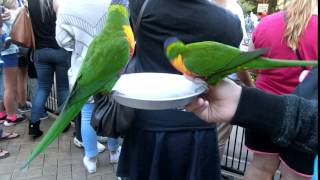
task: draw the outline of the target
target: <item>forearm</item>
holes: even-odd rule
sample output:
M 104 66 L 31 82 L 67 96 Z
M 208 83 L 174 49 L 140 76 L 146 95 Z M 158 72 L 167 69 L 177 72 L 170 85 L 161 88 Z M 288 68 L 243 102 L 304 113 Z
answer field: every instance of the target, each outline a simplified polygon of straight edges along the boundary
M 310 152 L 315 151 L 318 143 L 317 135 L 318 119 L 317 101 L 309 101 L 296 96 L 280 96 L 269 94 L 253 88 L 243 88 L 238 108 L 234 117 L 231 123 L 247 128 L 251 128 L 268 135 L 272 138 L 275 143 L 281 146 L 292 146 L 297 149 Z
M 283 106 L 284 108 L 285 103 L 284 99 L 279 96 L 277 96 L 262 92 L 262 91 L 255 88 L 249 88 L 243 87 L 242 90 L 239 104 L 231 123 L 237 125 L 241 126 L 245 128 L 251 128 L 261 132 L 269 135 L 274 134 L 280 134 L 280 122 L 284 115 L 284 111 Z

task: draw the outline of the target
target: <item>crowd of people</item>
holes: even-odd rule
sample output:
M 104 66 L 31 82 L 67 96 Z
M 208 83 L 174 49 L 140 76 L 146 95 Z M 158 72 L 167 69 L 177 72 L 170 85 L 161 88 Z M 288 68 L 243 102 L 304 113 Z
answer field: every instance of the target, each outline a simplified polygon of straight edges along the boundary
M 217 179 L 221 177 L 220 162 L 226 142 L 231 132 L 231 124 L 243 126 L 246 130 L 245 145 L 253 154 L 253 158 L 245 173 L 245 179 L 271 179 L 280 165 L 282 179 L 295 180 L 311 179 L 316 154 L 318 117 L 317 112 L 317 67 L 310 73 L 311 68 L 295 67 L 248 72 L 246 71 L 233 74 L 214 87 L 210 87 L 206 95 L 196 99 L 183 110 L 135 110 L 135 118 L 120 146 L 119 139 L 107 138 L 107 146 L 110 153 L 110 163 L 118 163 L 117 176 L 126 179 L 147 179 L 151 180 L 164 179 L 189 179 L 194 180 Z M 102 29 L 107 16 L 108 7 L 115 0 L 27 0 L 1 0 L 1 33 L 0 124 L 7 126 L 13 126 L 27 119 L 26 112 L 31 111 L 29 122 L 29 135 L 33 140 L 42 136 L 41 121 L 48 117 L 45 105 L 55 77 L 57 88 L 57 102 L 60 109 L 74 84 L 78 72 L 91 42 Z M 268 15 L 263 15 L 258 23 L 249 25 L 240 6 L 236 0 L 193 0 L 189 1 L 173 0 L 150 1 L 140 0 L 120 0 L 128 3 L 131 25 L 139 21 L 139 29 L 135 33 L 136 47 L 135 52 L 124 73 L 154 72 L 179 74 L 169 63 L 164 53 L 163 42 L 169 37 L 177 37 L 186 43 L 201 41 L 215 41 L 242 49 L 244 44 L 249 44 L 249 49 L 268 48 L 268 52 L 263 56 L 278 59 L 318 60 L 318 0 L 290 0 L 284 10 Z M 75 132 L 74 143 L 77 147 L 84 148 L 83 164 L 89 173 L 96 173 L 98 153 L 104 151 L 107 147 L 98 141 L 98 136 L 90 124 L 95 102 L 91 97 L 84 106 L 75 121 Z M 21 8 L 28 8 L 34 33 L 36 47 L 33 60 L 29 58 L 29 50 L 12 43 L 10 33 L 15 17 Z M 0 140 L 18 139 L 19 133 L 7 132 L 0 128 Z M 0 159 L 8 157 L 10 152 L 0 149 Z M 27 102 L 27 85 L 31 88 L 31 104 Z M 252 80 L 251 73 L 257 74 L 256 81 Z M 252 40 L 248 41 L 250 32 Z M 28 76 L 32 81 L 27 82 Z
M 94 34 L 88 33 L 87 36 L 69 36 L 73 39 L 72 43 L 81 42 L 86 42 L 80 49 L 79 46 L 82 43 L 62 45 L 68 38 L 56 26 L 56 22 L 62 19 L 57 19 L 56 11 L 59 6 L 58 1 L 44 1 L 34 0 L 24 1 L 8 0 L 1 3 L 3 9 L 2 18 L 2 40 L 1 55 L 3 74 L 1 86 L 4 91 L 1 101 L 0 122 L 5 126 L 12 126 L 24 121 L 28 118 L 24 113 L 31 111 L 29 121 L 29 135 L 34 140 L 40 137 L 43 133 L 40 127 L 41 120 L 48 118 L 48 114 L 45 109 L 45 105 L 55 79 L 57 87 L 57 103 L 60 110 L 69 93 L 78 70 L 87 48 L 94 36 L 102 27 L 105 19 L 107 7 L 111 1 L 97 1 L 93 3 L 85 4 L 87 2 L 83 1 L 82 7 L 86 7 L 91 4 L 95 4 L 94 9 L 99 9 L 96 20 L 100 22 L 100 26 L 96 27 Z M 74 141 L 74 145 L 85 150 L 85 155 L 83 161 L 90 174 L 96 171 L 96 161 L 98 153 L 103 151 L 107 148 L 97 140 L 97 136 L 90 124 L 93 102 L 89 101 L 83 109 L 81 116 L 75 121 L 76 127 Z M 10 29 L 19 10 L 27 6 L 29 11 L 34 33 L 36 46 L 35 54 L 33 59 L 29 59 L 29 51 L 13 43 L 10 38 Z M 100 142 L 107 143 L 110 154 L 110 163 L 117 163 L 120 153 L 121 148 L 118 139 L 108 138 L 108 140 L 102 137 Z M 1 128 L 1 140 L 16 139 L 19 135 L 13 132 L 4 132 Z M 28 85 L 31 92 L 31 104 L 27 103 L 26 97 L 27 79 L 28 75 L 30 80 Z M 0 158 L 5 158 L 9 156 L 9 152 L 1 149 Z M 24 104 L 19 102 L 19 93 L 23 93 Z M 75 46 L 78 48 L 71 53 L 69 49 Z M 83 32 L 93 32 L 89 29 L 84 29 Z M 16 116 L 16 104 L 18 104 L 18 113 Z M 10 56 L 8 59 L 6 53 L 7 51 Z M 72 68 L 67 74 L 71 64 Z M 60 35 L 64 36 L 59 41 Z M 74 13 L 78 13 L 82 11 L 74 11 Z M 83 41 L 77 39 L 83 37 Z M 87 23 L 91 23 L 90 18 Z M 19 86 L 19 82 L 24 84 Z M 68 126 L 65 131 L 69 130 Z M 78 62 L 78 66 L 74 65 Z M 58 32 L 56 34 L 56 27 Z M 7 101 L 11 103 L 6 104 Z M 85 14 L 81 14 L 85 17 Z M 83 51 L 82 55 L 80 51 Z

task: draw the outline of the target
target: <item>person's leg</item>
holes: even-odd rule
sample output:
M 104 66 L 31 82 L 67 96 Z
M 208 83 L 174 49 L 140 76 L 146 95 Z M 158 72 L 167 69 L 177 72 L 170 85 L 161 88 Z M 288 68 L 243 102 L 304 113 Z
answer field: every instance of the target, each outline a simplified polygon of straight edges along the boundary
M 296 173 L 286 165 L 282 163 L 281 163 L 280 167 L 281 173 L 281 180 L 310 180 L 312 176 L 307 176 L 297 173 Z
M 244 176 L 246 180 L 256 180 L 258 176 L 260 180 L 272 180 L 273 177 L 275 173 L 279 166 L 280 161 L 278 155 L 263 155 L 255 153 L 254 153 L 252 161 L 250 163 L 247 168 Z
M 109 137 L 107 142 L 108 148 L 109 151 L 114 152 L 118 149 L 119 145 L 119 143 L 118 139 L 114 138 L 111 138 Z
M 14 116 L 16 115 L 15 106 L 15 98 L 17 87 L 16 78 L 17 80 L 17 67 L 7 67 L 9 68 L 4 68 L 4 103 L 7 115 L 8 116 Z
M 27 62 L 24 62 L 28 60 L 27 59 L 23 57 L 20 57 L 19 59 L 19 63 L 17 77 L 17 94 L 18 110 L 22 113 L 29 112 L 31 109 L 30 105 L 27 104 L 27 86 L 28 74 L 27 76 L 28 71 Z
M 82 142 L 81 129 L 81 114 L 80 112 L 76 118 L 75 123 L 75 136 L 77 139 L 78 140 L 81 142 Z
M 118 162 L 121 150 L 121 147 L 119 145 L 119 140 L 114 138 L 108 138 L 107 144 L 108 146 L 109 153 L 110 159 L 110 163 L 116 163 Z
M 7 126 L 12 126 L 19 122 L 23 121 L 25 117 L 17 117 L 15 104 L 16 100 L 17 86 L 17 72 L 18 66 L 17 68 L 18 63 L 17 54 L 12 54 L 8 55 L 2 56 L 2 59 L 4 62 L 3 72 L 4 76 L 4 104 L 7 116 L 4 125 Z
M 57 98 L 58 111 L 59 113 L 62 109 L 63 105 L 69 94 L 69 87 L 68 74 L 69 64 L 68 62 L 70 57 L 68 53 L 68 52 L 63 49 L 50 49 L 50 53 L 48 54 L 52 54 L 52 63 L 54 64 L 55 72 L 56 87 L 57 93 Z M 68 125 L 64 130 L 63 132 L 67 132 L 69 129 L 71 125 L 69 123 Z
M 5 118 L 6 120 L 6 115 L 4 105 L 4 91 L 3 76 L 3 67 L 1 63 L 0 66 L 0 124 L 4 123 Z
M 84 149 L 85 149 L 85 156 L 91 158 L 96 157 L 97 153 L 98 155 L 97 144 L 97 137 L 96 133 L 92 127 L 90 123 L 91 121 L 91 117 L 94 105 L 95 104 L 90 103 L 86 103 L 83 107 L 81 111 L 81 131 Z
M 98 153 L 97 144 L 97 137 L 96 133 L 93 128 L 92 128 L 90 123 L 93 109 L 94 108 L 94 104 L 88 103 L 86 103 L 83 107 L 81 111 L 81 131 L 84 149 L 85 151 L 85 155 L 83 161 L 85 168 L 89 171 L 87 172 L 92 173 L 96 172 L 96 163 L 97 159 L 96 157 Z
M 279 159 L 280 152 L 280 148 L 271 141 L 270 137 L 266 135 L 251 129 L 245 129 L 245 144 L 248 149 L 252 152 L 253 152 L 253 158 L 245 172 L 245 179 L 248 180 L 253 180 L 257 179 L 257 177 L 262 180 L 271 180 L 279 166 L 280 162 L 280 157 Z
M 290 146 L 285 148 L 281 148 L 280 158 L 281 162 L 280 167 L 281 175 L 281 179 L 286 180 L 309 180 L 311 179 L 314 172 L 314 160 L 316 156 L 315 154 L 305 152 L 292 148 Z
M 67 98 L 69 94 L 69 87 L 68 74 L 69 64 L 68 62 L 70 57 L 68 52 L 63 49 L 58 49 L 60 50 L 51 50 L 52 55 L 54 55 L 53 63 L 55 64 L 56 85 L 57 91 L 57 97 L 58 107 L 62 108 L 61 107 Z
M 39 127 L 40 123 L 40 118 L 42 114 L 49 94 L 53 83 L 54 69 L 50 63 L 49 64 L 50 55 L 48 54 L 46 49 L 42 50 L 40 50 L 36 53 L 37 59 L 35 63 L 36 71 L 37 69 L 38 79 L 38 88 L 36 94 L 36 95 L 32 101 L 32 107 L 30 120 L 29 129 L 29 135 L 30 135 L 34 138 L 36 138 L 42 135 L 42 130 L 41 132 Z

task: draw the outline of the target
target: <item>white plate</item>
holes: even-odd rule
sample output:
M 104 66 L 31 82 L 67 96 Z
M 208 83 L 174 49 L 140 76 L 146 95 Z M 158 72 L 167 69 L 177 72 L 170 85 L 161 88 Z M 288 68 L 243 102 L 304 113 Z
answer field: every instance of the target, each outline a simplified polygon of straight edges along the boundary
M 192 98 L 199 95 L 207 90 L 207 84 L 203 81 L 200 80 L 196 82 L 191 81 L 187 79 L 182 75 L 161 73 L 135 73 L 129 74 L 122 75 L 116 84 L 113 89 L 115 91 L 114 95 L 117 102 L 123 105 L 134 108 L 140 109 L 159 110 L 180 108 L 183 107 L 193 100 Z

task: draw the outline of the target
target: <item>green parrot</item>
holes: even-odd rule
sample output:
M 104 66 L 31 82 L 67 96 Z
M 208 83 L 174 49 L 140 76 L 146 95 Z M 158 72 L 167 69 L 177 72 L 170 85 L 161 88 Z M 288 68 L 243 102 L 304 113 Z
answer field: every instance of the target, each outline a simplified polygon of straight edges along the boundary
M 201 77 L 205 78 L 208 84 L 214 85 L 228 75 L 240 71 L 252 69 L 264 69 L 297 66 L 317 66 L 318 62 L 316 61 L 283 60 L 273 59 L 261 57 L 262 54 L 266 53 L 267 49 L 258 49 L 248 52 L 242 52 L 237 48 L 216 42 L 210 41 L 191 43 L 186 45 L 174 36 L 173 38 L 169 38 L 164 42 L 165 52 L 167 57 L 175 68 L 182 73 L 194 77 Z
M 23 168 L 30 164 L 33 159 L 53 142 L 70 122 L 81 110 L 82 106 L 86 103 L 90 96 L 100 93 L 106 94 L 111 91 L 118 78 L 120 71 L 124 68 L 133 52 L 135 43 L 133 33 L 129 23 L 128 11 L 126 5 L 125 0 L 112 0 L 108 10 L 107 18 L 103 29 L 93 40 L 89 46 L 88 50 L 80 69 L 74 86 L 68 97 L 60 114 L 42 140 L 37 145 L 22 168 Z

